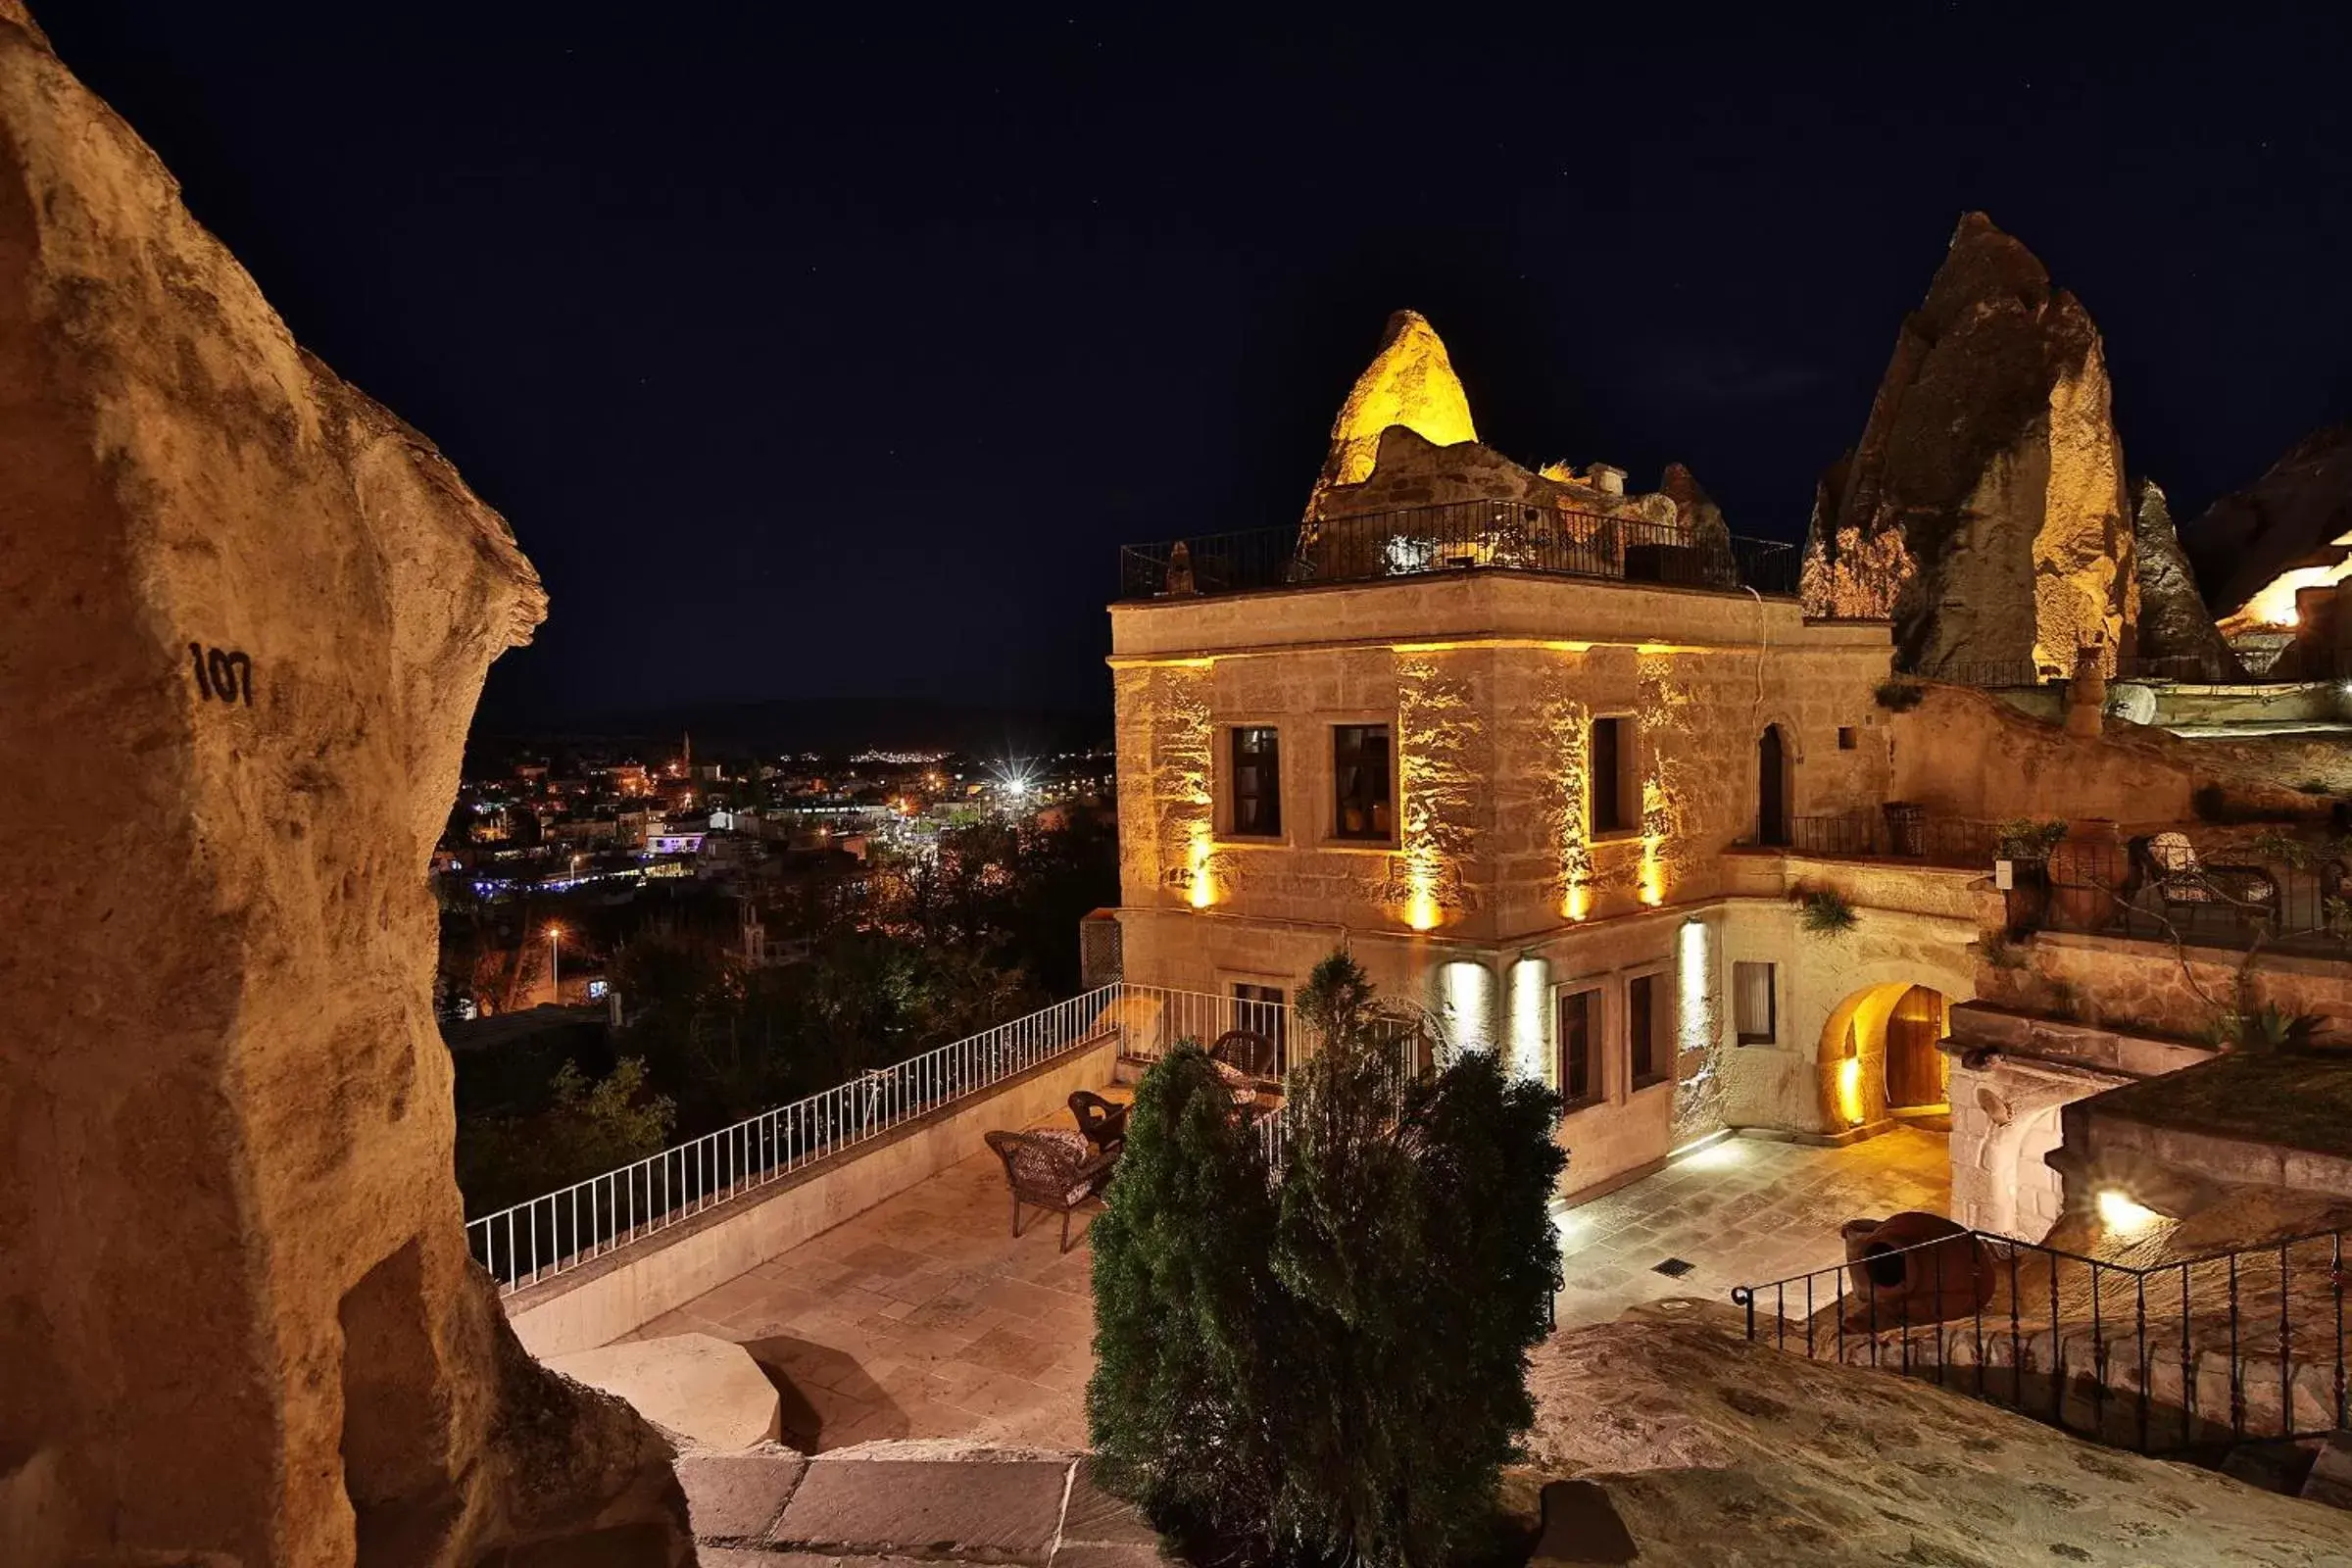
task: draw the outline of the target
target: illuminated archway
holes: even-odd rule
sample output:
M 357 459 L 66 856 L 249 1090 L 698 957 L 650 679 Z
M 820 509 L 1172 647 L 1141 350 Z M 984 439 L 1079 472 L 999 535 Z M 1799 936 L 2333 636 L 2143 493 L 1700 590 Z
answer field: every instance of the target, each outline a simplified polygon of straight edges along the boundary
M 1840 1130 L 1884 1121 L 1891 1109 L 1939 1104 L 1948 1079 L 1948 1062 L 1934 1046 L 1947 1031 L 1949 1001 L 1941 991 L 1903 978 L 1874 984 L 1849 994 L 1830 1014 L 1823 1027 L 1818 1054 L 1822 1074 L 1823 1106 L 1829 1126 Z M 1901 1101 L 1889 1101 L 1889 1024 L 1893 1024 L 1896 1048 L 1908 1054 L 1894 1069 L 1894 1086 Z

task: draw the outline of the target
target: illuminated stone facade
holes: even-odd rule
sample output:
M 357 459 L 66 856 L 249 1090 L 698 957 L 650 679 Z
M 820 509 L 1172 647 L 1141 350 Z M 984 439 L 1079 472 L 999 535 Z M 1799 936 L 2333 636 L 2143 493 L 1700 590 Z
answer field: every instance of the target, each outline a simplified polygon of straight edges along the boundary
M 1112 611 L 1127 978 L 1229 996 L 1237 984 L 1294 989 L 1334 946 L 1348 945 L 1390 997 L 1422 1007 L 1454 1043 L 1497 1046 L 1525 1070 L 1556 1079 L 1559 994 L 1596 990 L 1591 1068 L 1596 1101 L 1565 1123 L 1579 1188 L 1639 1168 L 1728 1118 L 1829 1131 L 1810 1042 L 1781 1036 L 1792 1064 L 1769 1071 L 1722 1061 L 1731 946 L 1720 935 L 1733 921 L 1780 970 L 1789 1004 L 1811 1004 L 1795 973 L 1806 961 L 1784 890 L 1751 891 L 1733 846 L 1758 835 L 1762 731 L 1780 731 L 1788 811 L 1814 815 L 1876 808 L 1890 780 L 1889 717 L 1872 698 L 1888 665 L 1886 628 L 1806 623 L 1791 601 L 1502 572 L 1460 572 L 1404 581 L 1120 605 Z M 1394 758 L 1392 831 L 1377 841 L 1342 836 L 1338 729 L 1386 725 Z M 1269 727 L 1279 734 L 1281 832 L 1252 838 L 1233 834 L 1234 731 Z M 1618 829 L 1598 830 L 1592 769 L 1594 722 L 1619 723 Z M 1633 982 L 1648 977 L 1659 1081 L 1634 1085 L 1627 1037 Z M 1940 912 L 1928 917 L 1957 953 L 1977 921 Z M 1828 959 L 1821 986 L 1853 957 L 1850 949 Z M 1934 975 L 1957 986 L 1962 972 L 1946 963 Z

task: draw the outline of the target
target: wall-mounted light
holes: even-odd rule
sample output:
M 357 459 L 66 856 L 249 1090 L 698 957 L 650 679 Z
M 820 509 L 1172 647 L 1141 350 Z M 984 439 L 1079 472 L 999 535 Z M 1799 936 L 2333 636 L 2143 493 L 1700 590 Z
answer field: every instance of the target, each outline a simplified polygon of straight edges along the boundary
M 1546 1061 L 1549 962 L 1544 958 L 1528 956 L 1515 960 L 1508 977 L 1509 1047 L 1511 1067 L 1519 1076 L 1540 1081 L 1546 1077 Z
M 1861 1090 L 1862 1082 L 1862 1063 L 1858 1056 L 1850 1055 L 1839 1062 L 1837 1077 L 1837 1093 L 1839 1114 L 1848 1126 L 1859 1125 L 1865 1116 Z
M 2097 1192 L 2095 1202 L 2096 1210 L 2103 1225 L 2109 1232 L 2125 1236 L 2136 1234 L 2157 1222 L 2163 1216 L 2136 1201 L 2120 1189 L 2108 1188 Z

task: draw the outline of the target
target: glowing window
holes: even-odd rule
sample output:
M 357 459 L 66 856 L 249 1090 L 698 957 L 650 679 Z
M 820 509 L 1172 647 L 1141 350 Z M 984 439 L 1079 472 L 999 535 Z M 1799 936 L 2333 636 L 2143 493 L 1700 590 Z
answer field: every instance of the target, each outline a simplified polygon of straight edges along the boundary
M 1733 979 L 1735 1025 L 1738 1043 L 1741 1045 L 1774 1044 L 1777 1036 L 1775 965 L 1768 962 L 1735 961 Z
M 1390 729 L 1387 724 L 1348 724 L 1333 727 L 1335 798 L 1334 838 L 1385 842 L 1394 836 L 1392 749 Z
M 1281 810 L 1279 731 L 1272 727 L 1244 726 L 1231 730 L 1231 831 L 1238 836 L 1279 836 L 1282 830 Z

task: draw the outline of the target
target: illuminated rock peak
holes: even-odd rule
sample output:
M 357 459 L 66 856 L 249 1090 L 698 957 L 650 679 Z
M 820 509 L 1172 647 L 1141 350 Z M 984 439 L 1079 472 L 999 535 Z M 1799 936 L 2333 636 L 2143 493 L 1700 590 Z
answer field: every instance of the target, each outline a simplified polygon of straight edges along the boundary
M 1812 613 L 1891 615 L 1903 666 L 1933 675 L 1996 664 L 2070 671 L 2078 646 L 2095 642 L 2115 655 L 2132 652 L 2139 608 L 2133 533 L 2100 336 L 2079 300 L 2055 287 L 2032 252 L 1978 212 L 1963 216 L 1921 306 L 1903 321 L 1857 449 L 1826 476 L 1808 544 L 1805 593 Z
M 1478 440 L 1465 391 L 1453 369 L 1443 341 L 1427 320 L 1416 312 L 1402 309 L 1390 317 L 1379 352 L 1353 385 L 1332 427 L 1329 453 L 1308 507 L 1308 516 L 1320 516 L 1327 493 L 1336 486 L 1360 484 L 1373 472 L 1383 431 L 1401 425 L 1440 447 Z

